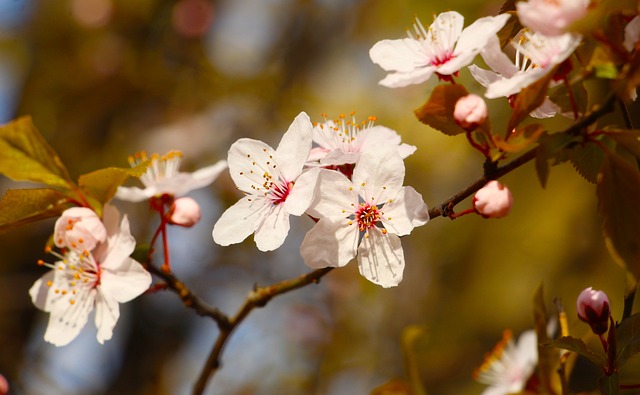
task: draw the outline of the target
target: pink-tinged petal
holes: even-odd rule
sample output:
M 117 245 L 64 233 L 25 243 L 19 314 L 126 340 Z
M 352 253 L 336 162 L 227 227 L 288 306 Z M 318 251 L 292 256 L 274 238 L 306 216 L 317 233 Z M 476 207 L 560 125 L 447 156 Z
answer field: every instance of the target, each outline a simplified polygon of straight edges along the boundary
M 307 171 L 300 175 L 296 180 L 294 185 L 289 192 L 289 194 L 283 204 L 286 210 L 289 214 L 299 216 L 303 214 L 309 207 L 314 198 L 318 177 L 320 170 L 318 167 Z
M 359 232 L 356 224 L 349 225 L 346 218 L 342 219 L 322 218 L 318 222 L 305 236 L 300 248 L 300 251 L 306 265 L 312 268 L 337 267 L 345 266 L 351 260 L 356 256 Z
M 263 185 L 265 181 L 264 176 L 265 172 L 278 174 L 280 164 L 276 162 L 274 150 L 262 141 L 247 138 L 243 138 L 236 141 L 230 148 L 228 154 L 228 164 L 231 177 L 238 188 L 242 191 L 249 194 L 257 194 L 265 191 Z
M 67 302 L 65 308 L 56 309 L 51 312 L 47 328 L 44 336 L 44 340 L 58 346 L 63 346 L 69 343 L 76 338 L 87 322 L 89 314 L 93 310 L 96 296 L 96 290 L 92 288 L 89 292 L 85 292 L 80 295 L 76 295 L 76 299 L 74 299 L 74 303 Z
M 530 113 L 529 115 L 535 118 L 543 119 L 553 117 L 558 113 L 562 111 L 560 107 L 549 99 L 550 98 L 545 98 L 542 105 L 535 110 Z
M 437 67 L 437 72 L 441 74 L 449 75 L 454 73 L 470 63 L 479 52 L 483 50 L 491 36 L 495 35 L 504 25 L 510 17 L 507 13 L 493 17 L 486 17 L 478 19 L 472 24 L 463 30 L 458 40 L 452 59 Z
M 468 68 L 473 78 L 479 83 L 486 88 L 492 83 L 499 80 L 504 78 L 499 74 L 489 70 L 485 70 L 480 68 L 475 65 L 469 65 Z
M 309 215 L 316 218 L 329 217 L 333 218 L 340 217 L 346 217 L 351 214 L 345 214 L 344 210 L 352 209 L 351 204 L 358 202 L 358 198 L 357 193 L 351 182 L 340 171 L 321 169 L 318 176 L 315 197 L 307 211 Z
M 255 231 L 254 240 L 258 249 L 264 252 L 275 250 L 283 244 L 288 234 L 290 227 L 289 214 L 282 204 L 272 205 L 272 206 L 262 222 Z
M 400 283 L 403 277 L 403 272 L 405 264 L 403 251 L 399 237 L 391 233 L 382 234 L 378 228 L 373 228 L 368 231 L 369 237 L 363 238 L 358 249 L 358 264 L 360 273 L 370 281 L 386 288 L 396 286 Z
M 396 88 L 403 87 L 414 84 L 418 84 L 426 81 L 431 78 L 437 67 L 431 66 L 425 66 L 425 67 L 414 69 L 413 71 L 388 74 L 383 80 L 379 81 L 380 85 L 391 88 Z
M 370 49 L 369 54 L 372 61 L 386 71 L 395 71 L 403 73 L 407 73 L 430 64 L 430 60 L 424 50 L 420 41 L 410 38 L 390 40 L 383 40 L 378 42 Z
M 212 233 L 212 237 L 216 243 L 222 246 L 226 246 L 242 242 L 244 240 L 258 228 L 273 205 L 269 199 L 249 195 L 244 197 L 235 204 L 227 209 L 218 220 L 214 226 Z
M 115 198 L 120 200 L 132 202 L 140 202 L 146 200 L 155 195 L 155 188 L 153 191 L 149 191 L 147 188 L 143 189 L 138 187 L 127 187 L 119 186 L 116 193 Z
M 320 160 L 326 156 L 332 150 L 329 150 L 325 148 L 319 147 L 315 147 L 310 150 L 309 157 L 307 158 L 307 162 L 315 162 Z
M 489 85 L 485 94 L 486 98 L 508 97 L 519 92 L 526 87 L 540 79 L 551 70 L 539 68 L 524 72 L 521 72 L 508 79 L 501 79 Z
M 416 227 L 426 224 L 429 220 L 428 208 L 421 195 L 411 187 L 404 186 L 393 200 L 393 201 L 384 205 L 382 209 L 384 213 L 381 217 L 381 221 L 387 230 L 400 236 L 407 235 Z
M 117 270 L 135 249 L 136 242 L 130 231 L 130 227 L 128 219 L 126 215 L 121 220 L 117 231 L 114 230 L 120 215 L 115 206 L 109 205 L 105 205 L 103 215 L 106 227 L 109 235 L 107 245 L 100 245 L 93 254 L 99 262 L 100 261 L 103 268 L 113 270 Z
M 486 64 L 494 71 L 504 77 L 508 78 L 516 74 L 519 70 L 507 55 L 502 51 L 498 37 L 494 33 L 489 39 L 484 49 L 481 51 L 481 55 Z
M 360 158 L 355 167 L 352 177 L 353 183 L 361 191 L 365 192 L 360 194 L 367 202 L 375 204 L 384 202 L 395 197 L 402 186 L 405 174 L 405 170 L 404 163 L 397 150 L 393 147 L 380 146 L 376 149 L 372 149 L 362 153 Z
M 350 163 L 355 163 L 359 158 L 361 152 L 349 152 L 345 153 L 340 149 L 336 149 L 327 154 L 325 157 L 320 160 L 320 163 L 325 166 L 340 165 Z
M 103 294 L 108 296 L 114 300 L 121 303 L 128 302 L 145 292 L 149 287 L 152 281 L 151 275 L 144 268 L 140 263 L 131 258 L 125 258 L 121 265 L 115 270 L 111 270 L 104 268 L 101 277 L 100 289 Z
M 93 250 L 97 244 L 106 240 L 107 233 L 104 225 L 94 210 L 84 207 L 74 207 L 64 211 L 55 223 L 54 232 L 54 241 L 55 245 L 61 248 L 68 248 L 80 251 L 87 250 Z
M 371 149 L 375 149 L 377 145 L 397 146 L 398 151 L 403 159 L 411 155 L 416 151 L 416 147 L 408 144 L 402 144 L 400 135 L 395 131 L 384 126 L 376 125 L 366 130 L 366 137 L 360 151 L 367 151 Z
M 636 16 L 625 26 L 624 35 L 624 40 L 623 45 L 630 53 L 634 49 L 636 44 L 640 41 L 640 16 Z
M 536 332 L 532 330 L 527 330 L 520 335 L 516 346 L 516 353 L 520 366 L 527 367 L 528 372 L 523 377 L 529 377 L 532 373 L 538 361 L 538 344 Z
M 463 32 L 464 18 L 461 14 L 455 11 L 450 11 L 446 12 L 443 12 L 438 15 L 427 31 L 427 44 L 435 45 L 440 51 L 453 52 L 455 44 L 460 38 Z
M 309 155 L 312 146 L 313 126 L 308 115 L 302 111 L 294 120 L 287 131 L 283 136 L 276 150 L 276 156 L 278 165 L 281 173 L 284 177 L 285 181 L 294 181 L 301 173 L 304 165 Z
M 106 295 L 101 292 L 97 292 L 96 299 L 95 324 L 98 330 L 97 335 L 97 339 L 100 344 L 104 344 L 104 342 L 111 339 L 113 332 L 113 330 L 118 320 L 120 315 L 118 302 L 112 298 L 112 295 Z

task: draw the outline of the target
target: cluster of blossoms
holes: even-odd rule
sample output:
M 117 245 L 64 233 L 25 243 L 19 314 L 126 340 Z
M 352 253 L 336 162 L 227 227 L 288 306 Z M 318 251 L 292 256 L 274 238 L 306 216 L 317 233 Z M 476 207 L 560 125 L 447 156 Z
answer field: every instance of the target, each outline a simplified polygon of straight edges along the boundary
M 214 226 L 212 235 L 215 242 L 224 246 L 241 242 L 253 233 L 257 248 L 262 251 L 274 250 L 282 245 L 290 229 L 289 217 L 307 214 L 317 222 L 304 238 L 301 247 L 301 254 L 306 264 L 312 268 L 341 267 L 357 256 L 360 273 L 369 280 L 384 287 L 395 286 L 401 281 L 405 262 L 399 237 L 409 234 L 414 227 L 424 225 L 429 219 L 428 209 L 421 196 L 413 188 L 403 186 L 405 169 L 403 159 L 415 152 L 415 147 L 402 143 L 399 135 L 390 129 L 373 124 L 374 117 L 361 124 L 343 117 L 314 125 L 305 113 L 300 113 L 295 119 L 275 150 L 263 142 L 250 139 L 240 139 L 229 149 L 228 162 L 231 176 L 236 185 L 245 195 L 240 201 L 225 211 Z

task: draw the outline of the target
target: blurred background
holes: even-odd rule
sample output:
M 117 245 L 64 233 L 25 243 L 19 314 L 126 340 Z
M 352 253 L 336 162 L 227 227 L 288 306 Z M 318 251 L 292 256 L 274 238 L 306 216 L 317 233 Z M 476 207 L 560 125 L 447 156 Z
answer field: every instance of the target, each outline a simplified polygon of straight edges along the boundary
M 404 141 L 419 148 L 406 162 L 406 183 L 420 192 L 430 207 L 439 204 L 481 175 L 482 157 L 461 138 L 447 137 L 418 122 L 412 112 L 426 100 L 437 81 L 400 89 L 387 89 L 376 84 L 386 74 L 369 60 L 368 50 L 378 39 L 403 37 L 417 15 L 428 25 L 434 13 L 455 9 L 466 16 L 465 26 L 480 17 L 498 13 L 500 2 L 453 0 L 445 4 L 424 1 L 304 0 L 135 0 L 0 0 L 0 122 L 28 114 L 75 176 L 108 166 L 127 166 L 127 156 L 139 150 L 162 153 L 172 149 L 184 151 L 183 170 L 190 171 L 225 158 L 229 146 L 240 137 L 261 139 L 275 147 L 294 117 L 303 110 L 315 121 L 355 111 L 359 121 L 375 114 L 377 123 L 399 131 Z M 588 285 L 609 293 L 615 318 L 621 316 L 625 274 L 609 258 L 600 235 L 594 186 L 583 180 L 568 164 L 553 168 L 546 189 L 540 187 L 532 163 L 503 178 L 516 199 L 510 216 L 500 220 L 485 220 L 473 214 L 453 221 L 439 217 L 402 240 L 406 258 L 405 280 L 395 289 L 384 289 L 361 279 L 355 263 L 329 273 L 321 282 L 273 299 L 266 308 L 254 311 L 231 339 L 223 355 L 223 368 L 209 384 L 208 394 L 366 394 L 393 378 L 407 378 L 400 338 L 405 328 L 418 324 L 425 332 L 413 345 L 421 380 L 430 394 L 479 394 L 485 387 L 473 381 L 472 374 L 508 327 L 517 335 L 532 327 L 532 296 L 542 282 L 549 311 L 556 296 L 565 303 L 573 335 L 586 336 L 589 330 L 575 315 L 575 297 Z M 172 292 L 158 292 L 124 305 L 112 341 L 98 345 L 92 320 L 73 343 L 60 349 L 42 341 L 48 316 L 34 308 L 26 291 L 46 271 L 36 264 L 37 259 L 54 260 L 42 250 L 53 228 L 53 220 L 25 226 L 0 235 L 0 371 L 9 381 L 14 394 L 184 394 L 190 391 L 215 340 L 217 325 L 184 307 Z M 203 221 L 192 229 L 172 229 L 170 240 L 173 270 L 195 293 L 232 316 L 255 283 L 265 285 L 308 272 L 298 252 L 302 237 L 313 224 L 308 218 L 295 218 L 286 244 L 276 252 L 260 253 L 251 239 L 225 249 L 214 244 L 209 233 L 223 210 L 240 198 L 226 173 L 211 186 L 190 194 L 203 206 Z M 140 242 L 149 241 L 158 223 L 145 204 L 116 204 L 132 218 L 133 233 Z M 492 124 L 506 125 L 507 100 L 490 102 Z M 460 77 L 470 91 L 484 92 L 464 69 Z M 0 178 L 0 190 L 33 186 Z M 549 122 L 552 131 L 568 124 L 561 119 Z M 458 206 L 460 211 L 471 206 L 469 199 Z

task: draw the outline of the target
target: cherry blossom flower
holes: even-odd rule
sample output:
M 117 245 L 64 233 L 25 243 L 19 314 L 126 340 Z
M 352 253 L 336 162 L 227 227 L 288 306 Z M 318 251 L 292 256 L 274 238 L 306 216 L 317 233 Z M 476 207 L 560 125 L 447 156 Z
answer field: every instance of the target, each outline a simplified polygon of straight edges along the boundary
M 580 19 L 586 15 L 589 0 L 556 0 L 552 1 L 544 0 L 529 0 L 517 2 L 516 5 L 517 14 L 522 25 L 534 31 L 547 36 L 559 36 L 565 34 L 568 30 L 572 23 Z
M 189 197 L 181 197 L 174 201 L 168 214 L 169 219 L 169 223 L 185 227 L 191 227 L 200 221 L 201 217 L 201 212 L 199 204 L 193 199 Z
M 610 303 L 607 295 L 602 291 L 593 290 L 592 287 L 588 287 L 581 292 L 577 299 L 577 312 L 580 319 L 590 325 L 592 330 L 595 334 L 602 335 L 608 330 L 610 311 Z
M 358 123 L 352 113 L 352 120 L 346 120 L 343 113 L 338 120 L 327 120 L 324 114 L 325 122 L 314 126 L 313 133 L 313 140 L 314 146 L 311 150 L 307 165 L 313 165 L 318 163 L 323 166 L 337 166 L 345 164 L 353 164 L 358 160 L 360 153 L 368 149 L 373 145 L 382 144 L 393 146 L 397 146 L 398 151 L 403 159 L 415 153 L 416 147 L 411 145 L 401 143 L 401 136 L 393 130 L 383 126 L 375 125 L 376 117 L 368 117 L 368 122 Z
M 488 115 L 488 111 L 486 103 L 480 96 L 474 94 L 470 94 L 459 99 L 458 100 L 455 105 L 453 114 L 454 120 L 460 127 L 468 131 L 473 131 L 479 126 L 485 123 Z
M 480 68 L 475 65 L 471 65 L 468 67 L 474 79 L 486 88 L 490 86 L 494 82 L 510 78 L 521 72 L 521 69 L 512 62 L 509 58 L 501 49 L 497 36 L 492 36 L 487 43 L 481 54 L 485 63 L 493 70 L 485 70 Z M 551 101 L 549 98 L 545 98 L 543 104 L 528 115 L 537 118 L 547 118 L 555 116 L 561 110 L 559 106 Z M 525 61 L 518 64 L 523 68 L 522 72 L 530 65 Z
M 429 219 L 428 209 L 420 194 L 410 187 L 402 187 L 405 171 L 404 162 L 396 150 L 385 147 L 375 151 L 367 151 L 362 153 L 355 167 L 351 181 L 340 172 L 322 169 L 318 178 L 316 198 L 307 211 L 312 217 L 319 218 L 318 222 L 306 235 L 301 246 L 301 254 L 306 264 L 312 268 L 333 267 L 342 267 L 357 255 L 360 273 L 369 280 L 384 287 L 390 287 L 399 284 L 402 279 L 405 261 L 399 236 L 407 235 L 417 226 L 424 225 Z
M 64 211 L 55 223 L 54 232 L 54 242 L 57 247 L 82 251 L 86 250 L 90 251 L 94 249 L 98 243 L 104 242 L 107 236 L 107 232 L 102 221 L 93 210 L 85 207 L 74 207 Z
M 496 345 L 492 352 L 485 357 L 485 361 L 474 373 L 474 380 L 489 386 L 482 393 L 482 395 L 503 395 L 519 393 L 526 388 L 527 383 L 533 374 L 538 361 L 537 342 L 537 337 L 534 330 L 525 331 L 521 334 L 516 345 L 513 340 L 511 331 L 506 330 L 503 335 L 503 339 Z
M 548 37 L 522 29 L 510 43 L 516 48 L 516 57 L 514 66 L 507 65 L 500 54 L 494 50 L 483 53 L 483 59 L 503 77 L 489 83 L 485 95 L 488 98 L 508 97 L 518 93 L 523 89 L 542 78 L 556 66 L 565 61 L 574 51 L 581 42 L 581 37 L 570 33 L 555 37 Z M 471 68 L 472 75 L 479 69 Z
M 307 114 L 302 112 L 295 119 L 283 137 L 276 150 L 261 141 L 245 138 L 239 140 L 232 145 L 228 154 L 228 159 L 230 174 L 236 186 L 247 195 L 225 211 L 214 226 L 212 234 L 214 241 L 220 245 L 225 246 L 241 242 L 251 234 L 255 232 L 254 239 L 259 250 L 270 251 L 280 247 L 288 234 L 290 226 L 289 215 L 299 216 L 303 214 L 313 199 L 318 170 L 314 169 L 303 173 L 303 168 L 311 150 L 313 126 Z
M 512 205 L 512 195 L 508 188 L 496 180 L 491 180 L 484 187 L 477 191 L 473 199 L 473 204 L 476 212 L 486 218 L 500 218 L 506 216 L 510 212 Z
M 630 52 L 634 50 L 635 46 L 640 42 L 640 15 L 633 18 L 625 27 L 624 34 L 624 40 L 623 44 L 626 49 Z
M 99 244 L 93 252 L 69 250 L 54 264 L 43 264 L 49 266 L 51 270 L 34 283 L 29 292 L 35 306 L 50 314 L 49 322 L 44 336 L 45 340 L 57 346 L 66 345 L 76 337 L 88 321 L 89 314 L 95 309 L 95 324 L 98 329 L 97 340 L 101 344 L 112 337 L 113 329 L 119 317 L 119 303 L 128 302 L 147 290 L 151 282 L 151 275 L 136 261 L 129 257 L 135 247 L 135 240 L 130 233 L 129 222 L 126 216 L 121 220 L 119 212 L 114 206 L 106 205 L 104 209 L 104 217 L 107 234 L 106 242 Z
M 166 194 L 177 197 L 211 184 L 227 166 L 226 161 L 221 160 L 214 164 L 191 173 L 180 172 L 179 170 L 182 159 L 182 153 L 178 151 L 171 151 L 162 157 L 155 153 L 149 158 L 145 152 L 140 152 L 128 159 L 132 167 L 148 160 L 152 161 L 146 172 L 140 179 L 145 188 L 119 186 L 115 198 L 127 201 L 138 202 Z
M 415 36 L 409 31 L 408 38 L 392 40 L 383 40 L 376 43 L 369 51 L 371 60 L 385 70 L 392 72 L 379 82 L 383 86 L 395 88 L 424 82 L 431 78 L 434 73 L 444 79 L 451 79 L 450 75 L 455 75 L 461 68 L 469 64 L 485 45 L 488 39 L 499 31 L 505 24 L 510 17 L 507 13 L 496 16 L 480 18 L 463 30 L 463 16 L 455 11 L 440 13 L 426 30 L 417 17 L 414 24 Z

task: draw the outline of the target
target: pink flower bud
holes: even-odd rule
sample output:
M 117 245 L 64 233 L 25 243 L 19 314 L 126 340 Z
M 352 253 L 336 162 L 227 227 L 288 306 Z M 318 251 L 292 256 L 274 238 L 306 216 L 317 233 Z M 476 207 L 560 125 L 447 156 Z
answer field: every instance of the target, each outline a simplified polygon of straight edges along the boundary
M 595 334 L 602 335 L 608 330 L 610 311 L 610 306 L 608 296 L 602 291 L 593 290 L 592 287 L 588 287 L 581 292 L 577 299 L 577 312 L 580 319 L 590 325 L 592 330 Z
M 473 199 L 473 204 L 476 212 L 486 218 L 500 218 L 505 216 L 510 212 L 512 205 L 512 195 L 508 188 L 497 181 L 493 180 L 490 181 L 476 193 Z
M 8 382 L 4 376 L 0 374 L 0 395 L 7 395 L 9 392 L 9 384 Z
M 479 96 L 474 94 L 470 94 L 461 98 L 456 102 L 453 115 L 455 121 L 459 126 L 468 131 L 471 131 L 475 129 L 486 122 L 488 110 L 485 101 Z
M 194 199 L 187 197 L 182 197 L 175 200 L 169 213 L 169 223 L 185 227 L 190 227 L 199 222 L 201 215 L 200 207 Z
M 64 211 L 61 216 L 56 222 L 54 228 L 54 242 L 57 247 L 62 248 L 67 248 L 79 251 L 90 251 L 94 249 L 98 243 L 105 242 L 107 235 L 106 228 L 101 220 L 93 210 L 85 207 L 74 207 Z

